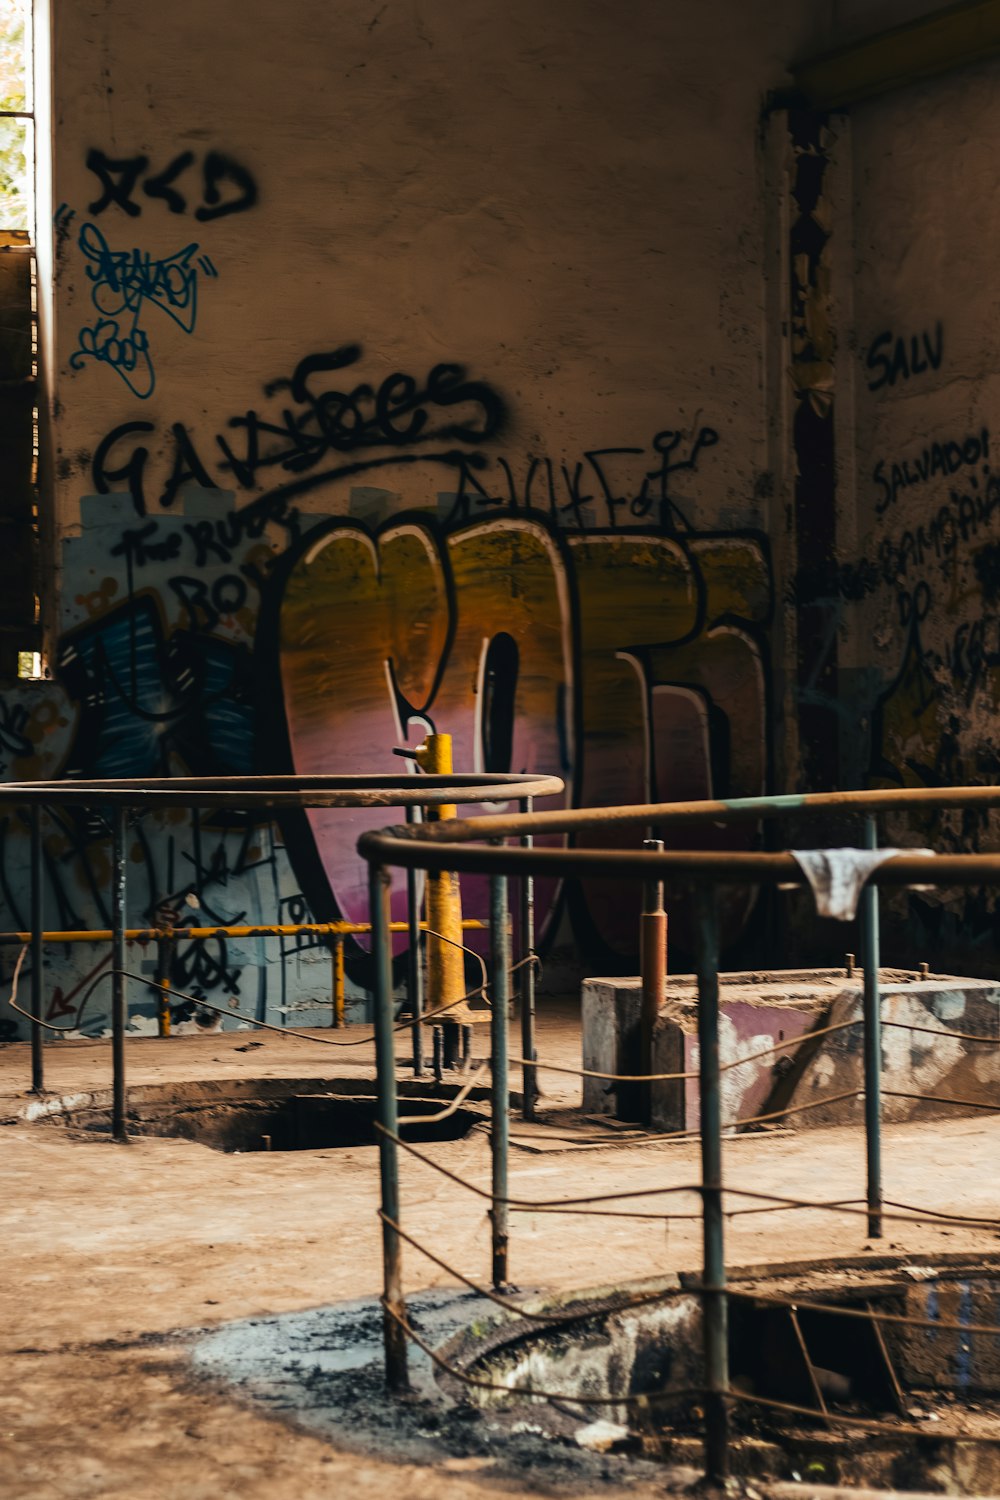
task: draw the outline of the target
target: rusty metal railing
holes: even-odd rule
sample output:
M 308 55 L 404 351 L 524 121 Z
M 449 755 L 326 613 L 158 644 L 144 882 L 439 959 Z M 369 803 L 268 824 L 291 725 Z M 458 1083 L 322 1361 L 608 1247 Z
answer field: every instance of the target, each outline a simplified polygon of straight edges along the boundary
M 331 1026 L 341 1029 L 346 1023 L 346 995 L 344 941 L 348 936 L 371 936 L 371 925 L 368 921 L 337 921 L 269 924 L 230 924 L 177 926 L 165 925 L 125 929 L 126 943 L 168 945 L 183 941 L 197 941 L 221 937 L 233 939 L 314 936 L 328 940 L 331 959 Z M 42 932 L 42 944 L 70 945 L 113 942 L 114 931 L 106 929 L 47 929 Z M 170 1035 L 169 1009 L 170 985 L 161 980 L 152 985 L 161 995 L 158 1023 L 159 1036 Z M 31 945 L 32 931 L 0 931 L 0 947 Z M 462 918 L 462 932 L 487 931 L 488 923 L 478 918 Z M 395 921 L 390 924 L 393 934 L 410 934 L 411 922 Z M 427 921 L 417 923 L 420 934 L 432 931 Z
M 111 979 L 112 1061 L 113 1081 L 112 1132 L 116 1140 L 126 1140 L 126 1089 L 125 1042 L 129 972 L 126 967 L 126 838 L 129 816 L 165 807 L 201 807 L 267 811 L 288 808 L 394 808 L 419 809 L 516 799 L 527 809 L 533 797 L 559 794 L 565 788 L 560 778 L 541 775 L 500 773 L 445 776 L 422 774 L 345 775 L 322 777 L 274 776 L 211 778 L 166 778 L 9 783 L 0 786 L 2 800 L 31 810 L 31 949 L 32 961 L 31 1029 L 32 1089 L 44 1090 L 43 947 L 45 936 L 43 901 L 42 812 L 46 807 L 81 806 L 105 811 L 112 838 L 112 919 L 109 931 L 112 952 Z M 412 903 L 407 926 L 413 948 L 419 942 L 421 925 L 418 912 Z M 415 1042 L 415 1070 L 420 1056 Z M 419 1037 L 419 1023 L 412 1028 Z
M 387 1384 L 396 1391 L 407 1387 L 407 1340 L 413 1339 L 435 1358 L 408 1321 L 402 1279 L 402 1242 L 409 1239 L 400 1223 L 399 1148 L 449 1176 L 459 1178 L 400 1138 L 396 1091 L 389 933 L 390 867 L 483 874 L 491 879 L 491 1190 L 471 1189 L 490 1203 L 493 1298 L 508 1285 L 509 1211 L 614 1212 L 580 1207 L 638 1195 L 635 1191 L 544 1203 L 512 1197 L 509 1187 L 509 1082 L 508 1013 L 511 965 L 507 899 L 507 878 L 528 873 L 560 876 L 611 875 L 652 885 L 664 879 L 684 885 L 694 895 L 696 911 L 701 1180 L 687 1189 L 701 1195 L 702 1251 L 701 1287 L 705 1386 L 699 1392 L 704 1408 L 707 1476 L 721 1483 L 728 1473 L 728 1409 L 733 1396 L 728 1373 L 726 1265 L 724 1239 L 723 1139 L 719 1026 L 719 944 L 716 907 L 718 886 L 806 884 L 806 876 L 791 852 L 717 852 L 640 849 L 537 848 L 525 843 L 540 832 L 576 835 L 632 827 L 666 836 L 680 826 L 847 812 L 864 816 L 864 848 L 877 848 L 876 814 L 892 810 L 1000 807 L 1000 787 L 967 787 L 833 793 L 479 817 L 425 827 L 396 827 L 362 835 L 357 847 L 368 862 L 376 978 L 375 1012 L 382 1200 L 384 1345 Z M 890 857 L 869 875 L 862 893 L 863 1041 L 867 1194 L 864 1209 L 845 1202 L 807 1204 L 774 1195 L 736 1191 L 736 1197 L 764 1198 L 778 1212 L 805 1206 L 863 1215 L 870 1235 L 881 1235 L 883 1219 L 904 1217 L 883 1202 L 881 1146 L 881 1037 L 878 886 L 1000 884 L 1000 855 L 902 855 Z M 532 1388 L 524 1394 L 556 1400 L 578 1399 Z M 911 1205 L 895 1205 L 912 1219 Z

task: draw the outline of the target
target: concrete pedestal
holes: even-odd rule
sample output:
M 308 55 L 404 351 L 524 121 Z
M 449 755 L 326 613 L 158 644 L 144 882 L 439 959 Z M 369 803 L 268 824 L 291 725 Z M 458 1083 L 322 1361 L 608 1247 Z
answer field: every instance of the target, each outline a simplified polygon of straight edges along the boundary
M 723 1118 L 726 1125 L 801 1104 L 810 1106 L 787 1121 L 797 1127 L 861 1120 L 864 1101 L 855 1097 L 824 1106 L 823 1098 L 863 1087 L 860 1023 L 811 1041 L 810 1033 L 839 1022 L 861 1022 L 862 976 L 841 969 L 734 973 L 720 976 L 720 1044 L 723 1073 Z M 885 969 L 879 972 L 882 993 L 884 1118 L 895 1121 L 952 1108 L 901 1096 L 917 1093 L 1000 1102 L 1000 1048 L 932 1033 L 954 1031 L 1000 1040 L 1000 982 Z M 583 1068 L 597 1072 L 625 1074 L 640 1073 L 640 982 L 638 978 L 597 978 L 585 980 L 582 990 Z M 672 977 L 654 1036 L 653 1072 L 698 1072 L 697 989 L 694 975 Z M 653 1087 L 652 1127 L 661 1131 L 697 1129 L 699 1121 L 697 1077 L 656 1083 Z M 582 1107 L 589 1113 L 639 1120 L 639 1085 L 585 1077 Z M 799 1045 L 754 1057 L 776 1043 L 797 1039 Z

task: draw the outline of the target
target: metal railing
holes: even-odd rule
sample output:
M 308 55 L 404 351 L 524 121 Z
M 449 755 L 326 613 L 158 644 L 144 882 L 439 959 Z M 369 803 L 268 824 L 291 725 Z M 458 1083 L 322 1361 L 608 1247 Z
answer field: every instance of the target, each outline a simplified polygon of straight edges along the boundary
M 335 920 L 328 922 L 308 922 L 272 924 L 162 925 L 140 928 L 126 928 L 125 943 L 155 944 L 161 951 L 160 968 L 166 969 L 172 944 L 218 938 L 240 939 L 300 937 L 307 936 L 326 939 L 331 957 L 331 1026 L 338 1029 L 346 1026 L 346 984 L 344 942 L 348 936 L 371 936 L 371 923 L 366 921 Z M 45 929 L 41 936 L 43 945 L 51 943 L 60 945 L 112 943 L 114 931 L 106 929 Z M 170 1036 L 169 1005 L 172 988 L 165 978 L 151 983 L 161 998 L 157 1016 L 159 1036 Z M 33 931 L 0 931 L 0 947 L 31 945 Z M 464 932 L 487 931 L 488 923 L 476 918 L 463 918 L 460 926 Z M 393 934 L 411 934 L 410 921 L 396 921 L 391 924 Z M 418 922 L 419 934 L 434 933 L 428 922 Z M 79 1014 L 75 1027 L 54 1029 L 79 1029 Z
M 533 797 L 562 793 L 564 783 L 557 777 L 523 774 L 476 774 L 441 776 L 422 773 L 312 777 L 282 776 L 102 780 L 16 783 L 4 783 L 0 789 L 3 801 L 30 809 L 31 841 L 31 932 L 3 936 L 30 939 L 32 981 L 30 1002 L 32 1089 L 44 1091 L 44 1031 L 53 1028 L 44 1020 L 43 949 L 45 937 L 43 892 L 42 815 L 46 807 L 79 806 L 103 811 L 111 834 L 111 926 L 107 931 L 112 951 L 111 969 L 94 984 L 111 979 L 112 1131 L 115 1140 L 127 1139 L 125 1045 L 127 1018 L 127 983 L 131 979 L 162 991 L 169 986 L 129 971 L 126 965 L 127 830 L 130 818 L 165 807 L 224 808 L 265 812 L 291 808 L 405 808 L 409 817 L 424 809 L 517 799 L 524 812 L 530 812 Z M 422 1070 L 420 954 L 421 922 L 412 882 L 406 930 L 410 936 L 409 991 L 413 1008 L 414 1072 Z M 269 1030 L 281 1030 L 175 989 L 172 995 Z M 533 899 L 529 881 L 522 896 L 529 918 Z M 534 971 L 529 963 L 525 982 L 532 992 L 532 1019 Z M 533 946 L 533 922 L 526 917 L 525 931 Z M 161 937 L 162 930 L 152 928 L 132 930 Z M 352 930 L 369 924 L 326 924 Z M 16 1005 L 17 961 L 11 1000 Z
M 818 1102 L 828 1104 L 864 1093 L 867 1199 L 812 1202 L 724 1186 L 717 890 L 720 886 L 806 884 L 806 875 L 791 852 L 662 851 L 648 844 L 643 850 L 529 847 L 525 840 L 540 833 L 578 834 L 634 827 L 666 837 L 680 826 L 851 812 L 864 815 L 864 848 L 877 848 L 877 812 L 1000 806 L 1000 787 L 834 793 L 480 817 L 423 827 L 399 827 L 363 834 L 357 846 L 368 862 L 375 965 L 375 1014 L 379 1112 L 385 1371 L 390 1389 L 407 1387 L 407 1340 L 413 1340 L 438 1366 L 447 1363 L 419 1337 L 407 1317 L 402 1274 L 403 1241 L 464 1283 L 521 1317 L 540 1321 L 503 1295 L 508 1283 L 509 1225 L 511 1212 L 615 1214 L 663 1219 L 699 1217 L 702 1225 L 702 1301 L 704 1384 L 697 1393 L 703 1409 L 707 1477 L 720 1482 L 729 1473 L 729 1404 L 742 1396 L 729 1382 L 724 1218 L 728 1214 L 816 1209 L 862 1216 L 870 1236 L 881 1236 L 884 1219 L 1000 1228 L 1000 1220 L 945 1214 L 882 1198 L 881 1007 L 879 988 L 879 886 L 1000 884 L 1000 855 L 895 855 L 869 875 L 861 896 L 864 1088 Z M 513 1197 L 509 1185 L 509 1066 L 508 1015 L 511 967 L 507 877 L 543 874 L 562 877 L 610 875 L 652 885 L 665 879 L 687 888 L 695 899 L 701 1177 L 695 1184 L 544 1201 Z M 390 866 L 488 875 L 491 887 L 491 1180 L 489 1190 L 470 1184 L 401 1137 L 397 1107 L 389 924 Z M 400 1148 L 490 1204 L 492 1291 L 469 1280 L 406 1233 L 401 1225 L 399 1165 Z M 697 1215 L 648 1214 L 601 1206 L 653 1192 L 699 1194 L 702 1207 Z M 587 1406 L 587 1397 L 486 1381 L 446 1365 L 465 1384 Z M 629 1397 L 592 1398 L 591 1405 L 628 1406 Z M 631 1075 L 646 1086 L 658 1078 L 692 1075 Z M 933 1097 L 937 1103 L 977 1104 L 915 1093 L 904 1097 Z M 532 1053 L 525 1056 L 533 1069 L 547 1066 Z M 727 1209 L 726 1197 L 751 1204 Z M 996 1043 L 996 1039 L 973 1036 L 969 1040 Z
M 832 794 L 532 813 L 530 799 L 563 790 L 557 777 L 422 777 L 274 778 L 7 784 L 2 797 L 30 807 L 32 827 L 32 1062 L 35 1087 L 42 1087 L 42 977 L 41 817 L 44 806 L 69 803 L 108 809 L 113 854 L 112 967 L 112 983 L 113 1133 L 124 1140 L 126 1112 L 124 1051 L 127 981 L 154 984 L 125 965 L 125 839 L 129 814 L 168 805 L 248 808 L 394 806 L 416 807 L 518 799 L 523 812 L 394 828 L 362 835 L 357 847 L 368 862 L 373 955 L 384 1271 L 383 1304 L 387 1380 L 397 1390 L 407 1382 L 407 1339 L 469 1385 L 512 1391 L 454 1369 L 423 1341 L 408 1319 L 402 1288 L 403 1242 L 515 1315 L 544 1323 L 545 1314 L 528 1313 L 507 1295 L 511 1216 L 520 1213 L 701 1221 L 705 1383 L 696 1393 L 704 1411 L 707 1472 L 720 1479 L 728 1467 L 728 1407 L 738 1399 L 815 1416 L 815 1410 L 749 1397 L 731 1387 L 728 1374 L 727 1307 L 739 1291 L 727 1285 L 723 1219 L 737 1215 L 812 1210 L 861 1217 L 872 1235 L 880 1235 L 884 1220 L 997 1228 L 997 1220 L 943 1213 L 883 1198 L 881 1144 L 881 1056 L 881 1027 L 880 1003 L 878 886 L 1000 883 L 1000 855 L 901 855 L 888 860 L 871 876 L 862 895 L 864 1086 L 817 1102 L 822 1104 L 865 1095 L 866 1199 L 813 1201 L 723 1185 L 721 1083 L 727 1069 L 748 1061 L 721 1062 L 716 888 L 742 884 L 801 885 L 806 877 L 791 854 L 536 847 L 537 833 L 580 834 L 616 826 L 667 835 L 676 827 L 842 812 L 865 816 L 865 844 L 875 847 L 877 812 L 1000 806 L 1000 787 Z M 701 1178 L 696 1184 L 545 1200 L 513 1196 L 509 1180 L 511 1062 L 523 1069 L 525 1114 L 531 1117 L 538 1069 L 583 1075 L 587 1071 L 539 1060 L 534 1039 L 534 940 L 530 919 L 533 875 L 610 874 L 646 883 L 647 892 L 667 877 L 685 884 L 696 897 L 700 1128 L 672 1134 L 701 1139 Z M 395 1035 L 407 1030 L 416 1038 L 429 1019 L 421 1004 L 415 873 L 421 869 L 490 876 L 490 971 L 476 991 L 489 1002 L 492 1132 L 489 1189 L 468 1182 L 403 1139 L 396 1098 Z M 398 1151 L 403 1150 L 489 1204 L 492 1288 L 482 1288 L 418 1242 L 401 1224 Z M 410 1017 L 400 1024 L 395 1017 L 392 932 L 403 924 L 390 922 L 390 865 L 407 870 Z M 687 1192 L 701 1197 L 697 1214 L 621 1207 L 624 1200 Z M 522 1054 L 511 1056 L 508 1031 L 513 972 L 524 969 Z M 523 958 L 512 962 L 507 883 L 510 876 L 521 877 Z M 846 1021 L 764 1049 L 757 1056 L 860 1023 Z M 630 1077 L 644 1086 L 693 1073 L 654 1074 L 651 1069 Z M 579 1395 L 530 1389 L 531 1397 L 588 1404 Z M 807 1104 L 727 1124 L 725 1128 L 793 1114 Z M 172 993 L 224 1014 L 234 1013 L 177 990 Z M 592 1405 L 629 1405 L 629 1398 L 594 1398 Z M 298 1033 L 240 1017 L 294 1040 Z M 825 1419 L 858 1423 L 824 1410 Z M 872 1314 L 878 1322 L 893 1322 L 891 1315 Z M 358 1045 L 325 1038 L 324 1045 Z M 970 1034 L 969 1042 L 997 1041 Z

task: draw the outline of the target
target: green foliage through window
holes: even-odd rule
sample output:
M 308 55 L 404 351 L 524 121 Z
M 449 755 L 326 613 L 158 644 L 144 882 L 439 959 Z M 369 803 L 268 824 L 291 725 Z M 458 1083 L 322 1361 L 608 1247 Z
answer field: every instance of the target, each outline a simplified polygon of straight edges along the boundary
M 33 139 L 30 119 L 2 118 L 3 114 L 28 112 L 31 107 L 30 80 L 30 47 L 29 0 L 0 0 L 0 230 L 28 230 L 31 226 L 31 183 L 33 171 Z

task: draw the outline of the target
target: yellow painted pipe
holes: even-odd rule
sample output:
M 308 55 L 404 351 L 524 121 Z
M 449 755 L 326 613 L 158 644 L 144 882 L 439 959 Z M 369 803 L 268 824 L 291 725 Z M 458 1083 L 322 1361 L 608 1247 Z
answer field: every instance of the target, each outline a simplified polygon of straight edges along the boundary
M 337 922 L 325 923 L 245 926 L 223 925 L 210 927 L 146 928 L 127 929 L 125 935 L 127 941 L 152 942 L 162 939 L 202 939 L 221 936 L 242 938 L 274 936 L 295 936 L 306 933 L 328 936 L 365 935 L 371 932 L 370 923 Z M 42 935 L 43 942 L 62 943 L 111 941 L 111 929 L 45 930 Z M 31 932 L 0 932 L 0 944 L 30 943 L 32 937 Z M 488 922 L 477 919 L 463 919 L 461 930 L 488 930 Z M 409 932 L 408 922 L 392 922 L 389 929 L 394 933 Z M 427 920 L 419 925 L 427 931 L 432 924 Z
M 455 871 L 428 872 L 426 879 L 426 906 L 428 937 L 426 951 L 427 977 L 425 1012 L 431 1017 L 436 1010 L 449 1007 L 448 1021 L 466 1023 L 470 1018 L 467 1006 L 458 1005 L 466 991 L 462 938 L 463 928 L 459 879 Z M 426 774 L 453 775 L 452 736 L 443 734 L 428 734 L 422 745 L 416 747 L 415 759 Z M 456 817 L 456 806 L 446 804 L 436 807 L 428 807 L 425 815 L 428 822 L 447 821 Z
M 345 1025 L 345 982 L 344 943 L 342 935 L 336 935 L 333 944 L 333 1026 L 339 1028 Z
M 170 980 L 168 975 L 164 975 L 160 982 L 160 992 L 158 1016 L 158 1034 L 162 1037 L 169 1037 L 171 1033 L 171 1016 L 169 1000 Z

